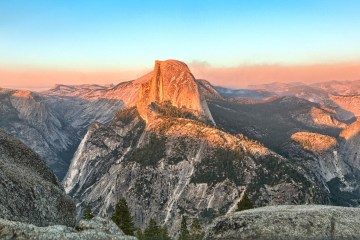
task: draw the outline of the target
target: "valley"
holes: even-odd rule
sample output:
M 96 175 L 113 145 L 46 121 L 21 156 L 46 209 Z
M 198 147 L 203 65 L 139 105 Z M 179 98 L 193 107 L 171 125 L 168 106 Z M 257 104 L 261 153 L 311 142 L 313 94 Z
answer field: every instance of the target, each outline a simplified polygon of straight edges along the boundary
M 66 193 L 75 200 L 78 218 L 86 206 L 90 206 L 96 216 L 108 218 L 113 214 L 116 202 L 121 198 L 126 198 L 135 226 L 143 230 L 151 219 L 167 227 L 171 236 L 179 234 L 182 219 L 185 215 L 189 223 L 199 220 L 204 228 L 213 222 L 215 218 L 234 213 L 236 204 L 247 194 L 255 206 L 318 204 L 348 206 L 358 206 L 360 169 L 358 157 L 359 131 L 357 119 L 356 96 L 341 95 L 350 92 L 344 89 L 325 88 L 318 84 L 311 85 L 295 84 L 273 84 L 262 86 L 253 86 L 249 89 L 230 89 L 214 86 L 208 81 L 195 79 L 186 64 L 175 60 L 155 61 L 154 70 L 138 79 L 112 86 L 88 85 L 59 85 L 46 91 L 37 93 L 29 91 L 2 89 L 0 93 L 0 109 L 2 116 L 0 127 L 21 140 L 44 159 L 62 182 Z

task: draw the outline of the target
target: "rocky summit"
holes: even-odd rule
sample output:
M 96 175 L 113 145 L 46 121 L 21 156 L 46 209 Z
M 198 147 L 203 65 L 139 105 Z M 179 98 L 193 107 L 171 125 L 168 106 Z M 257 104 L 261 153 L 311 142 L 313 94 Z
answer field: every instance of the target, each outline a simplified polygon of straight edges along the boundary
M 330 239 L 334 240 L 351 239 L 360 239 L 360 234 L 359 230 L 360 222 L 360 209 L 354 208 L 313 205 L 301 205 L 297 206 L 276 206 L 264 207 L 231 214 L 216 219 L 207 230 L 205 240 L 221 240 L 225 239 L 230 240 L 245 239 L 270 240 L 274 239 L 283 240 L 289 239 L 294 240 L 325 240 Z
M 63 188 L 51 170 L 47 167 L 45 162 L 35 153 L 21 142 L 0 129 L 0 217 L 5 219 L 33 224 L 39 226 L 46 226 L 56 224 L 60 224 L 68 226 L 75 226 L 75 205 L 71 198 L 66 195 Z
M 194 77 L 185 63 L 174 60 L 167 60 L 165 61 L 156 61 L 155 64 L 151 80 L 142 84 L 137 105 L 138 110 L 142 118 L 147 122 L 148 122 L 151 115 L 152 115 L 153 111 L 149 111 L 149 107 L 151 103 L 167 103 L 174 107 L 189 111 L 201 118 L 207 117 L 209 120 L 213 121 L 212 117 L 206 102 L 199 89 Z
M 11 239 L 26 240 L 30 239 L 43 240 L 55 240 L 59 239 L 70 240 L 110 240 L 108 239 L 117 240 L 136 240 L 136 237 L 127 236 L 110 220 L 108 220 L 97 217 L 91 220 L 84 220 L 80 221 L 76 229 L 74 228 L 68 227 L 61 225 L 57 225 L 45 227 L 39 227 L 29 224 L 5 220 L 0 218 L 0 239 Z

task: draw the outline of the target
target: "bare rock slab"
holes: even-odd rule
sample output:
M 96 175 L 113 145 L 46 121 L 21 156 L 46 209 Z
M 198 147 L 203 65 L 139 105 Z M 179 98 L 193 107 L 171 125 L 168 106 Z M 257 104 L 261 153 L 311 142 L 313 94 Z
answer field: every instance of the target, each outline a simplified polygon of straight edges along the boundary
M 299 240 L 308 239 L 330 239 L 334 240 L 341 239 L 360 239 L 360 209 L 353 208 L 317 205 L 303 205 L 291 206 L 284 205 L 280 206 L 272 206 L 259 208 L 235 213 L 217 219 L 212 223 L 207 230 L 205 240 L 229 239 L 227 240 L 238 239 L 258 239 L 262 240 L 279 239 L 295 239 Z
M 82 221 L 79 223 L 78 230 L 68 227 L 61 225 L 57 225 L 45 227 L 39 227 L 29 224 L 18 222 L 0 219 L 0 239 L 9 239 L 26 240 L 30 239 L 43 240 L 55 240 L 59 239 L 70 240 L 106 240 L 110 239 L 119 240 L 136 240 L 136 237 L 127 236 L 110 220 L 105 219 L 97 217 L 93 219 L 88 221 Z

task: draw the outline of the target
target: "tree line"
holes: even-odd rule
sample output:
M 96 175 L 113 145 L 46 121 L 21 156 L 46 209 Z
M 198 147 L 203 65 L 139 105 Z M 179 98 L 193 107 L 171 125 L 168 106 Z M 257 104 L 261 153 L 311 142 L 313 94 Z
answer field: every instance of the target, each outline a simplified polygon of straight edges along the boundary
M 141 229 L 136 229 L 130 212 L 125 198 L 121 198 L 115 206 L 115 210 L 112 217 L 112 220 L 126 235 L 135 236 L 140 240 L 171 240 L 168 230 L 166 226 L 162 226 L 157 223 L 155 219 L 151 218 L 148 223 L 146 228 L 142 231 Z M 187 218 L 183 215 L 182 218 L 179 234 L 178 232 L 178 240 L 196 240 L 203 239 L 205 234 L 198 218 L 194 218 L 191 225 L 189 229 L 187 222 Z M 237 204 L 237 211 L 241 211 L 253 208 L 255 207 L 249 198 L 246 193 L 245 193 L 241 200 Z M 84 210 L 83 215 L 83 220 L 91 220 L 94 216 L 90 207 L 88 205 Z

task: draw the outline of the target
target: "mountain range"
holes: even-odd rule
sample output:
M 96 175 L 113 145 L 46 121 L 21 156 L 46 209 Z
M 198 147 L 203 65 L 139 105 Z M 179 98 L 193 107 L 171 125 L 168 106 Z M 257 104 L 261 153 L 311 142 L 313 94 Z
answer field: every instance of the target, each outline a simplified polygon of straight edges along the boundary
M 118 198 L 125 197 L 128 203 L 136 225 L 143 229 L 151 217 L 166 225 L 173 236 L 179 231 L 182 216 L 186 216 L 190 223 L 198 218 L 205 227 L 216 217 L 231 214 L 245 193 L 257 207 L 284 204 L 321 204 L 351 206 L 358 206 L 359 193 L 360 161 L 358 154 L 360 124 L 358 102 L 360 98 L 360 82 L 333 82 L 312 84 L 294 83 L 279 83 L 251 86 L 247 89 L 233 89 L 216 86 L 205 80 L 195 78 L 185 63 L 175 60 L 155 61 L 154 70 L 138 79 L 113 86 L 85 85 L 72 86 L 58 85 L 49 90 L 38 93 L 27 91 L 0 89 L 0 128 L 17 137 L 46 160 L 63 184 L 66 192 L 76 200 L 78 211 L 90 205 L 98 216 L 111 216 Z

